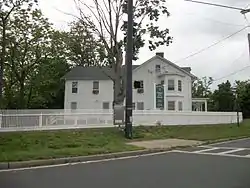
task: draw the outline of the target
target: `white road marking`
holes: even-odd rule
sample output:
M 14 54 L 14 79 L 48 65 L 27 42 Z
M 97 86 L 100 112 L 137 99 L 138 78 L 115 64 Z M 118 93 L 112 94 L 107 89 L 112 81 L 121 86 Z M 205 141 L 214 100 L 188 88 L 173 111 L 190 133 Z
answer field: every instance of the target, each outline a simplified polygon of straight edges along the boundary
M 218 154 L 225 154 L 232 153 L 245 150 L 246 149 L 240 148 L 231 150 L 227 151 L 221 152 Z
M 231 157 L 242 158 L 246 158 L 250 159 L 250 156 L 249 155 L 245 156 L 238 155 L 228 154 L 213 153 L 196 153 L 188 151 L 175 150 L 175 152 L 180 153 L 184 153 L 198 155 L 211 155 L 216 156 Z
M 209 145 L 211 146 L 220 144 L 224 144 L 234 142 L 248 140 L 250 140 L 250 138 L 248 137 L 246 138 L 245 138 L 230 140 L 221 142 L 210 144 Z
M 55 165 L 40 166 L 34 167 L 23 168 L 13 169 L 8 169 L 0 170 L 0 174 L 2 172 L 13 172 L 17 171 L 32 170 L 38 169 L 51 168 L 59 167 L 70 166 L 81 164 L 99 163 L 104 162 L 119 160 L 131 159 L 141 157 L 152 156 L 165 154 L 170 153 L 174 153 L 174 151 L 172 150 L 169 151 L 159 152 L 147 154 L 137 155 L 124 157 L 120 157 L 107 159 L 95 160 L 91 161 L 87 161 L 71 163 L 67 163 Z
M 215 148 L 222 149 L 239 149 L 250 150 L 250 148 L 245 148 L 231 147 L 217 147 Z M 200 148 L 214 148 L 214 147 L 207 145 L 203 145 L 205 146 L 197 146 Z
M 220 148 L 215 147 L 214 148 L 210 148 L 197 151 L 192 152 L 194 153 L 200 153 L 214 150 L 218 149 Z

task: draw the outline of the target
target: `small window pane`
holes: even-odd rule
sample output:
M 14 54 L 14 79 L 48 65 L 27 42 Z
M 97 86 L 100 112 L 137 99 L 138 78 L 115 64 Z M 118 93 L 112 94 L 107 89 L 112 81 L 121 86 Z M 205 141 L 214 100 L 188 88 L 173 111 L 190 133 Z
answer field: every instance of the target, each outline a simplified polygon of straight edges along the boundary
M 71 102 L 71 108 L 72 110 L 76 110 L 77 108 L 77 102 Z
M 168 101 L 168 110 L 175 110 L 175 101 Z
M 182 101 L 179 101 L 178 104 L 178 110 L 181 111 L 183 110 L 183 105 Z
M 178 80 L 178 91 L 182 91 L 182 81 L 180 80 Z
M 144 110 L 144 102 L 137 102 L 137 110 Z
M 168 90 L 172 91 L 175 90 L 175 85 L 174 80 L 168 80 Z
M 110 103 L 108 102 L 103 102 L 103 109 L 109 109 L 110 107 Z
M 160 72 L 161 66 L 159 65 L 155 65 L 155 72 Z
M 99 81 L 94 81 L 93 84 L 93 90 L 99 90 Z
M 72 93 L 77 93 L 78 91 L 78 82 L 72 82 Z

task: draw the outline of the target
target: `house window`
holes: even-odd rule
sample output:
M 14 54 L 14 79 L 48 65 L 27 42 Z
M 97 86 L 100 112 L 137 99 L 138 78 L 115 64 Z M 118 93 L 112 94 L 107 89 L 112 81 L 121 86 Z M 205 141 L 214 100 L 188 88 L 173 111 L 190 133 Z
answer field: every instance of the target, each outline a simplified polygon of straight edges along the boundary
M 99 81 L 93 81 L 93 94 L 98 94 L 99 92 Z
M 137 102 L 137 110 L 144 110 L 144 102 Z
M 161 80 L 161 85 L 164 85 L 165 81 L 164 83 L 164 80 Z
M 160 72 L 161 68 L 161 66 L 159 65 L 155 65 L 155 72 Z
M 178 104 L 178 110 L 181 111 L 183 110 L 183 105 L 182 101 L 179 101 Z
M 174 91 L 175 89 L 175 81 L 173 79 L 169 79 L 171 80 L 168 80 L 168 90 L 170 91 Z
M 178 80 L 178 91 L 182 91 L 182 81 L 180 80 Z
M 174 111 L 175 109 L 175 101 L 168 101 L 168 110 L 170 110 Z
M 77 108 L 77 102 L 71 102 L 71 110 L 76 110 Z
M 110 107 L 110 103 L 108 102 L 103 102 L 103 109 L 109 109 Z
M 72 93 L 77 93 L 78 91 L 78 82 L 72 82 Z
M 139 80 L 141 81 L 134 81 L 134 89 L 143 89 L 144 86 L 143 81 L 144 80 Z

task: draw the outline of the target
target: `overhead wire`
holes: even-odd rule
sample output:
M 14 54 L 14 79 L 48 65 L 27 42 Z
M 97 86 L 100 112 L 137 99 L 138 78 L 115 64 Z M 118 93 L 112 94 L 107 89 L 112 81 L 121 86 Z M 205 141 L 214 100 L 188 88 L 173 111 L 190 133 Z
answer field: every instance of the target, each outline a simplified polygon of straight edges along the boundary
M 247 51 L 243 51 L 240 55 L 240 56 L 235 59 L 231 64 L 230 62 L 230 65 L 234 64 L 240 60 L 246 52 Z M 232 73 L 229 73 L 231 74 L 227 74 L 223 76 L 216 79 L 213 79 L 214 83 L 215 82 L 227 77 L 230 77 Z M 233 71 L 234 74 L 238 73 L 236 70 L 234 73 Z M 247 67 L 249 66 L 244 67 L 243 69 Z M 241 68 L 240 71 L 242 71 Z M 212 77 L 214 77 L 213 75 Z
M 230 38 L 243 31 L 249 27 L 249 25 L 246 26 L 235 32 L 225 37 L 220 40 L 219 40 L 211 45 L 208 46 L 199 50 L 196 52 L 191 54 L 186 57 L 180 59 L 174 62 L 174 63 L 178 63 L 178 62 L 186 60 L 203 52 L 217 45 Z
M 247 66 L 246 66 L 239 70 L 233 72 L 229 74 L 219 78 L 218 79 L 214 79 L 213 82 L 215 82 L 223 79 L 234 75 L 247 69 L 250 68 L 250 65 L 249 65 Z

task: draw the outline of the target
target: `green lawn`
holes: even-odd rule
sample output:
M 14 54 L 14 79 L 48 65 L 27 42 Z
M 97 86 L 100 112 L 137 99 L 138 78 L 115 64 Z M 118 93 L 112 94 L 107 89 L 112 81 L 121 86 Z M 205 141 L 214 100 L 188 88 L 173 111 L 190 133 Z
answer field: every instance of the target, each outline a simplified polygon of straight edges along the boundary
M 4 133 L 0 133 L 0 161 L 18 161 L 38 159 L 43 159 L 73 156 L 87 155 L 100 154 L 125 151 L 143 149 L 125 144 L 130 141 L 125 139 L 122 132 L 115 128 L 103 128 L 101 129 L 66 130 L 62 131 L 46 131 L 26 132 Z M 211 141 L 219 139 L 227 139 L 238 138 L 244 136 L 250 136 L 250 120 L 243 122 L 238 128 L 236 125 L 192 126 L 155 127 L 136 127 L 133 132 L 134 140 L 149 140 L 153 139 L 176 138 L 190 139 L 207 141 Z

